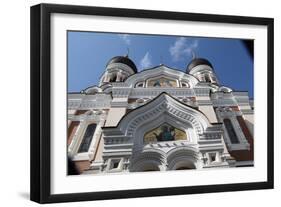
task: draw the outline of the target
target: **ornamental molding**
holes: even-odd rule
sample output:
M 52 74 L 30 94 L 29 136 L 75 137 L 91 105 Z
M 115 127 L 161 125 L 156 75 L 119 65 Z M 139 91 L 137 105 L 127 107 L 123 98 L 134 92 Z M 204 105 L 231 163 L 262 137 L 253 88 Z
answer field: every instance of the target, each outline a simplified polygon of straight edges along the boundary
M 159 102 L 156 99 L 154 103 L 158 102 L 155 106 L 149 109 L 148 107 L 144 107 L 140 108 L 140 112 L 132 115 L 127 118 L 124 119 L 124 123 L 129 121 L 128 126 L 127 128 L 126 126 L 126 132 L 128 136 L 134 136 L 134 135 L 136 128 L 143 124 L 143 123 L 151 121 L 157 117 L 164 113 L 173 117 L 182 121 L 190 123 L 195 130 L 196 130 L 197 134 L 201 134 L 208 125 L 209 123 L 205 120 L 203 119 L 207 118 L 202 114 L 194 109 L 191 108 L 182 104 L 177 101 L 166 95 L 160 95 L 159 99 L 164 99 Z M 206 123 L 200 123 L 197 116 L 198 116 L 203 120 L 200 120 Z M 146 105 L 152 105 L 153 101 L 151 101 L 151 102 Z M 174 103 L 171 103 L 173 99 Z M 146 108 L 145 110 L 144 112 L 144 108 Z M 121 123 L 121 127 L 122 125 L 123 123 Z M 162 96 L 163 98 L 160 97 Z M 133 116 L 135 117 L 130 117 Z
M 68 100 L 68 103 L 67 108 L 70 110 L 74 109 L 75 110 L 79 109 L 81 104 L 81 100 Z
M 179 163 L 182 161 L 185 163 L 189 161 L 197 168 L 200 166 L 201 160 L 201 155 L 198 150 L 197 148 L 183 146 L 181 147 L 174 148 L 167 152 L 163 152 L 163 150 L 159 149 L 147 149 L 140 151 L 135 151 L 132 156 L 130 160 L 130 171 L 142 171 L 143 167 L 148 164 L 151 164 L 159 167 L 159 170 L 171 170 L 174 168 L 175 164 Z
M 91 109 L 96 108 L 94 109 L 100 108 L 104 108 L 102 109 L 109 108 L 110 108 L 110 101 L 84 101 L 80 104 L 79 109 Z
M 117 88 L 113 87 L 112 90 L 112 94 L 113 98 L 127 98 L 129 95 L 131 91 L 131 88 Z
M 144 136 L 139 134 L 142 127 L 152 127 L 156 124 L 160 124 L 164 121 L 170 121 L 173 126 L 178 122 L 181 123 L 186 123 L 178 127 L 184 127 L 182 126 L 193 128 L 197 135 L 203 134 L 208 127 L 212 127 L 207 118 L 204 114 L 195 109 L 183 104 L 177 100 L 167 94 L 163 93 L 157 97 L 157 98 L 141 107 L 138 108 L 124 116 L 121 120 L 116 127 L 103 127 L 104 138 L 105 144 L 110 144 L 114 142 L 123 143 L 129 141 L 133 143 L 138 142 L 137 145 L 139 147 L 143 146 L 142 140 L 139 140 L 138 136 Z
M 242 105 L 240 106 L 250 105 L 250 101 L 247 92 L 230 92 L 226 93 L 217 91 L 219 92 L 212 93 L 211 97 L 212 103 L 213 101 L 214 106 L 218 106 L 235 105 Z
M 203 106 L 213 105 L 212 101 L 210 100 L 197 100 L 198 107 L 199 106 L 205 105 Z
M 254 110 L 250 109 L 241 109 L 242 114 L 245 115 L 253 115 L 254 114 Z
M 210 91 L 211 91 L 210 87 L 204 87 L 200 88 L 194 88 L 194 93 L 195 91 L 196 96 L 200 97 L 201 96 L 209 96 L 210 95 Z
M 227 106 L 237 106 L 237 102 L 233 99 L 212 99 L 212 102 L 214 107 Z
M 86 112 L 85 114 L 77 115 L 72 114 L 68 114 L 68 120 L 75 121 L 96 121 L 98 122 L 102 120 L 105 120 L 107 112 L 105 111 L 99 110 L 101 111 L 88 111 L 93 113 L 90 113 Z
M 182 71 L 170 68 L 164 65 L 161 65 L 154 68 L 144 70 L 137 73 L 131 76 L 125 81 L 129 86 L 134 87 L 137 82 L 144 81 L 148 79 L 153 77 L 164 76 L 170 77 L 170 78 L 184 81 L 189 83 L 191 87 L 194 87 L 198 82 L 198 80 L 193 76 L 189 74 L 187 74 Z
M 164 92 L 165 92 L 171 95 L 171 96 L 180 97 L 194 97 L 195 95 L 194 89 L 186 88 L 133 88 L 130 93 L 129 98 L 152 98 L 157 96 Z
M 112 99 L 110 95 L 106 94 L 97 94 L 93 95 L 79 94 L 69 94 L 68 101 L 68 109 L 79 109 L 83 110 L 99 108 L 110 108 L 110 103 Z

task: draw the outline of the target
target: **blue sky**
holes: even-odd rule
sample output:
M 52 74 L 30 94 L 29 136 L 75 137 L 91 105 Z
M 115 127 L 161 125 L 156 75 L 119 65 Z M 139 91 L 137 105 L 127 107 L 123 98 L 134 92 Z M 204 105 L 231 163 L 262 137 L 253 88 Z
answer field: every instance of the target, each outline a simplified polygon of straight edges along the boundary
M 238 91 L 248 91 L 250 97 L 253 97 L 253 61 L 242 41 L 237 39 L 210 38 L 200 37 L 186 37 L 174 36 L 123 34 L 109 33 L 84 32 L 68 31 L 68 92 L 78 92 L 92 85 L 98 85 L 99 79 L 105 69 L 106 64 L 113 56 L 126 55 L 129 48 L 129 58 L 134 62 L 138 69 L 138 71 L 158 65 L 162 63 L 170 67 L 185 71 L 186 67 L 191 60 L 194 54 L 198 57 L 206 58 L 211 62 L 215 70 L 217 77 L 220 81 L 221 85 L 224 85 Z

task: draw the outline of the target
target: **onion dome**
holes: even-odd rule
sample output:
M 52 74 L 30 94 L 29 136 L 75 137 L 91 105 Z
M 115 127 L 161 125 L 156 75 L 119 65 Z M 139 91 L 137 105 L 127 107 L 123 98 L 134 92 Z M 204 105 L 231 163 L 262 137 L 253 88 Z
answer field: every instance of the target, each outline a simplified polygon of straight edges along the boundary
M 115 56 L 117 57 L 113 57 L 107 64 L 107 66 L 114 63 L 121 63 L 126 65 L 132 69 L 136 74 L 137 72 L 137 68 L 133 61 L 128 58 L 128 56 Z
M 206 59 L 202 58 L 196 58 L 192 60 L 188 65 L 186 71 L 188 72 L 190 71 L 195 67 L 199 65 L 207 65 L 211 67 L 212 68 L 213 68 L 212 64 Z

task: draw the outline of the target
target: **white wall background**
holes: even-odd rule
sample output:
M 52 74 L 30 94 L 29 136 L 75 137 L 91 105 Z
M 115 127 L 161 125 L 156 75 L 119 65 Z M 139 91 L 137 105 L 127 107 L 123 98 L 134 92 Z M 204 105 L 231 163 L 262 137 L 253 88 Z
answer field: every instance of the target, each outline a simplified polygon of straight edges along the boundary
M 14 0 L 14 1 L 1 1 L 1 17 L 0 50 L 1 54 L 0 65 L 1 65 L 0 86 L 1 93 L 0 108 L 2 110 L 0 139 L 1 141 L 1 156 L 0 189 L 1 193 L 0 206 L 36 206 L 36 203 L 29 201 L 29 119 L 29 99 L 30 95 L 29 90 L 29 41 L 29 7 L 42 2 L 47 3 L 76 4 L 84 5 L 116 7 L 162 10 L 203 13 L 224 14 L 250 16 L 272 17 L 275 18 L 275 106 L 281 105 L 280 98 L 281 83 L 277 78 L 281 73 L 278 69 L 281 68 L 280 54 L 281 20 L 280 6 L 276 0 L 251 1 L 239 0 L 232 1 L 216 0 L 208 1 L 210 0 L 182 1 L 178 0 L 168 1 L 160 1 L 144 0 L 140 1 L 120 0 L 109 0 L 105 1 L 99 0 L 73 0 L 65 1 L 61 0 L 53 1 L 55 0 L 44 1 L 34 0 L 26 1 Z M 147 198 L 127 199 L 108 201 L 96 201 L 88 202 L 55 204 L 54 206 L 114 206 L 149 206 L 154 204 L 165 206 L 181 205 L 188 206 L 194 205 L 201 206 L 221 206 L 226 205 L 230 206 L 261 205 L 265 205 L 280 203 L 281 199 L 280 160 L 280 151 L 278 151 L 280 144 L 280 108 L 275 107 L 275 190 L 266 190 L 220 193 L 189 195 Z

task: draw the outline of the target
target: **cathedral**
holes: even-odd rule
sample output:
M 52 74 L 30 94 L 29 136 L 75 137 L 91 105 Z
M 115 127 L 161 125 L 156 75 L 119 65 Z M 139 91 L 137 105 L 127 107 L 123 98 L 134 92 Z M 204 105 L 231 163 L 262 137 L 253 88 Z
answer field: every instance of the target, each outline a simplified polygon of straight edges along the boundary
M 253 137 L 254 113 L 253 100 L 249 100 L 248 91 L 236 91 L 226 86 L 221 85 L 211 62 L 203 58 L 193 58 L 186 68 L 185 72 L 161 64 L 152 68 L 139 71 L 133 61 L 127 56 L 117 56 L 110 59 L 96 86 L 91 86 L 77 93 L 68 93 L 68 124 L 67 151 L 69 159 L 68 169 L 70 174 L 70 166 L 74 167 L 78 174 L 97 174 L 179 170 L 239 167 L 254 166 L 254 141 Z

